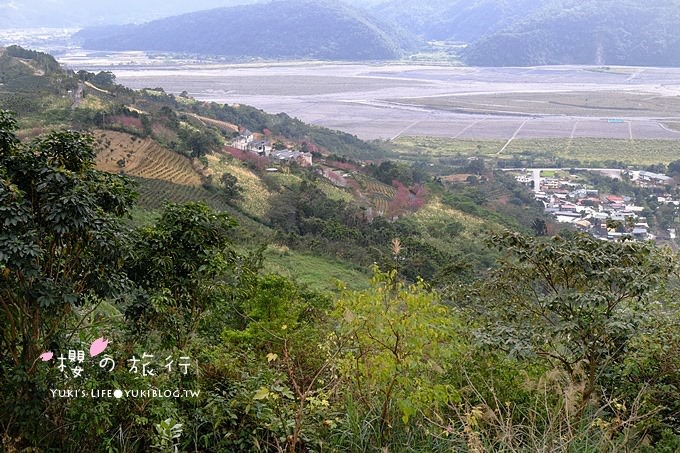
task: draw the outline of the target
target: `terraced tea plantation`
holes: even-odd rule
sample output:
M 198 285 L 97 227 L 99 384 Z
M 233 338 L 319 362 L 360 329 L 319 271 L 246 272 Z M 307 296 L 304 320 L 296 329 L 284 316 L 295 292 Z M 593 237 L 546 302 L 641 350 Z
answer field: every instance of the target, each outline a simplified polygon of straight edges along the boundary
M 101 170 L 116 173 L 124 173 L 128 175 L 148 179 L 161 180 L 179 185 L 194 186 L 201 186 L 201 176 L 193 167 L 190 159 L 178 153 L 165 149 L 150 139 L 140 139 L 134 136 L 124 133 L 108 131 L 99 131 L 95 136 L 100 149 L 97 159 L 97 167 Z
M 132 177 L 139 185 L 136 190 L 139 194 L 138 202 L 142 206 L 149 209 L 160 209 L 168 202 L 173 203 L 204 202 L 216 210 L 226 211 L 230 209 L 223 196 L 218 193 L 213 193 L 199 186 L 190 186 L 177 184 L 161 179 L 152 179 L 137 177 Z
M 361 191 L 370 201 L 378 213 L 385 213 L 387 212 L 390 200 L 395 196 L 396 192 L 395 188 L 383 183 L 359 174 L 355 174 L 354 177 L 358 184 Z

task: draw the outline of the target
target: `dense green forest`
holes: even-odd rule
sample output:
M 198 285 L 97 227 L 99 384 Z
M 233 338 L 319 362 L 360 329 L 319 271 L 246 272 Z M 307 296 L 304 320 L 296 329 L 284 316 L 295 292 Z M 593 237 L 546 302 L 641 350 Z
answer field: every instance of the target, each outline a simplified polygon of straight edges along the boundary
M 427 40 L 443 40 L 464 42 L 470 45 L 460 54 L 465 64 L 481 66 L 521 66 L 563 64 L 601 64 L 647 66 L 680 66 L 680 56 L 677 51 L 680 35 L 674 25 L 680 16 L 680 4 L 676 1 L 655 0 L 643 3 L 631 0 L 586 1 L 580 0 L 553 0 L 549 1 L 521 0 L 433 1 L 396 0 L 383 3 L 373 8 L 373 13 L 398 24 L 405 29 Z
M 64 71 L 48 55 L 13 47 L 0 52 L 0 74 L 14 92 L 0 96 L 0 108 L 22 108 L 18 115 L 0 109 L 0 388 L 0 443 L 6 452 L 281 451 L 421 451 L 622 451 L 671 452 L 680 449 L 680 343 L 677 257 L 672 250 L 641 242 L 605 242 L 567 230 L 556 235 L 526 191 L 483 159 L 449 156 L 434 167 L 402 161 L 388 147 L 245 106 L 229 107 L 166 94 L 159 88 L 134 91 L 115 84 L 114 74 Z M 225 145 L 236 133 L 234 124 L 250 128 L 280 146 L 304 147 L 315 155 L 315 167 L 277 163 L 278 172 L 266 172 L 271 163 Z M 347 172 L 346 186 L 332 184 L 322 171 Z M 457 171 L 466 181 L 444 184 L 441 175 Z M 604 177 L 597 187 L 615 183 Z
M 652 66 L 680 66 L 680 55 L 677 50 L 680 42 L 680 34 L 674 25 L 680 18 L 680 4 L 675 1 L 653 1 L 642 3 L 635 1 L 619 0 L 584 2 L 557 2 L 548 5 L 532 14 L 475 41 L 463 52 L 467 64 L 487 66 L 520 66 L 554 64 L 598 64 Z
M 424 1 L 420 0 L 392 0 L 380 3 L 371 9 L 373 13 L 395 23 L 416 35 L 428 40 L 450 40 L 470 43 L 494 33 L 517 20 L 525 17 L 542 8 L 548 2 L 537 0 L 437 0 Z

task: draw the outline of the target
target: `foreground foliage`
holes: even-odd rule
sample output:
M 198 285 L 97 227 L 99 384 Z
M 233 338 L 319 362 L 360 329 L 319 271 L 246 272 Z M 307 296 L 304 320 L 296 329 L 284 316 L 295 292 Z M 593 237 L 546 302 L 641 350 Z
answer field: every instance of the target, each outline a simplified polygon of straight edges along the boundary
M 507 231 L 487 239 L 502 254 L 492 268 L 478 275 L 456 262 L 437 276 L 437 290 L 409 273 L 408 251 L 389 233 L 393 225 L 378 219 L 372 227 L 392 253 L 380 269 L 375 265 L 370 289 L 339 292 L 335 297 L 309 289 L 284 276 L 262 272 L 262 248 L 248 251 L 234 240 L 238 226 L 231 217 L 199 203 L 168 205 L 151 224 L 134 228 L 124 221 L 135 198 L 130 180 L 95 171 L 90 138 L 77 132 L 53 132 L 27 145 L 16 140 L 14 118 L 3 111 L 0 115 L 0 381 L 0 425 L 3 451 L 472 451 L 676 451 L 680 446 L 680 343 L 674 255 L 647 243 L 603 243 L 577 233 L 542 239 Z M 302 213 L 312 210 L 313 187 L 295 208 Z M 102 336 L 109 342 L 101 356 L 91 351 Z M 69 353 L 89 350 L 91 355 L 69 360 Z M 334 205 L 329 204 L 316 214 L 331 217 Z M 147 392 L 171 392 L 161 398 Z M 101 392 L 124 389 L 118 396 Z

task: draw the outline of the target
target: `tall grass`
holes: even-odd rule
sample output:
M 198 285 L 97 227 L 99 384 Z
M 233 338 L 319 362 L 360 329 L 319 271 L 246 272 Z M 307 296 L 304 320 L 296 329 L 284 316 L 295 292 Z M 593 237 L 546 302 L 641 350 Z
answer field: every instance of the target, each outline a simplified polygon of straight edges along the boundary
M 445 411 L 422 414 L 409 425 L 397 424 L 391 426 L 387 436 L 381 436 L 379 412 L 363 409 L 350 397 L 346 400 L 346 416 L 331 440 L 331 451 L 366 452 L 468 452 L 473 453 L 492 452 L 515 453 L 525 452 L 556 453 L 581 452 L 633 452 L 645 450 L 648 440 L 647 429 L 657 410 L 646 411 L 642 409 L 645 391 L 640 392 L 629 406 L 613 397 L 602 393 L 598 403 L 579 410 L 578 403 L 583 386 L 561 371 L 550 371 L 535 384 L 533 400 L 522 405 L 500 400 L 492 386 L 478 388 L 470 381 L 460 402 L 448 406 Z

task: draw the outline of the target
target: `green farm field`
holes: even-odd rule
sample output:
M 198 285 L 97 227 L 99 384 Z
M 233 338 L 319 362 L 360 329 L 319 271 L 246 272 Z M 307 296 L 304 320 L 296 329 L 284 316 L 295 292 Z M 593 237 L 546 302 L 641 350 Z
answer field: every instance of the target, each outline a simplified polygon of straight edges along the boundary
M 427 137 L 402 137 L 395 141 L 395 151 L 405 160 L 433 160 L 437 158 L 461 156 L 485 156 L 501 158 L 515 154 L 533 154 L 578 160 L 585 164 L 616 160 L 631 165 L 642 165 L 671 162 L 680 158 L 680 142 L 672 140 L 631 140 L 590 138 L 558 139 L 522 139 L 512 140 L 500 155 L 499 152 L 507 141 L 493 140 L 461 140 Z

